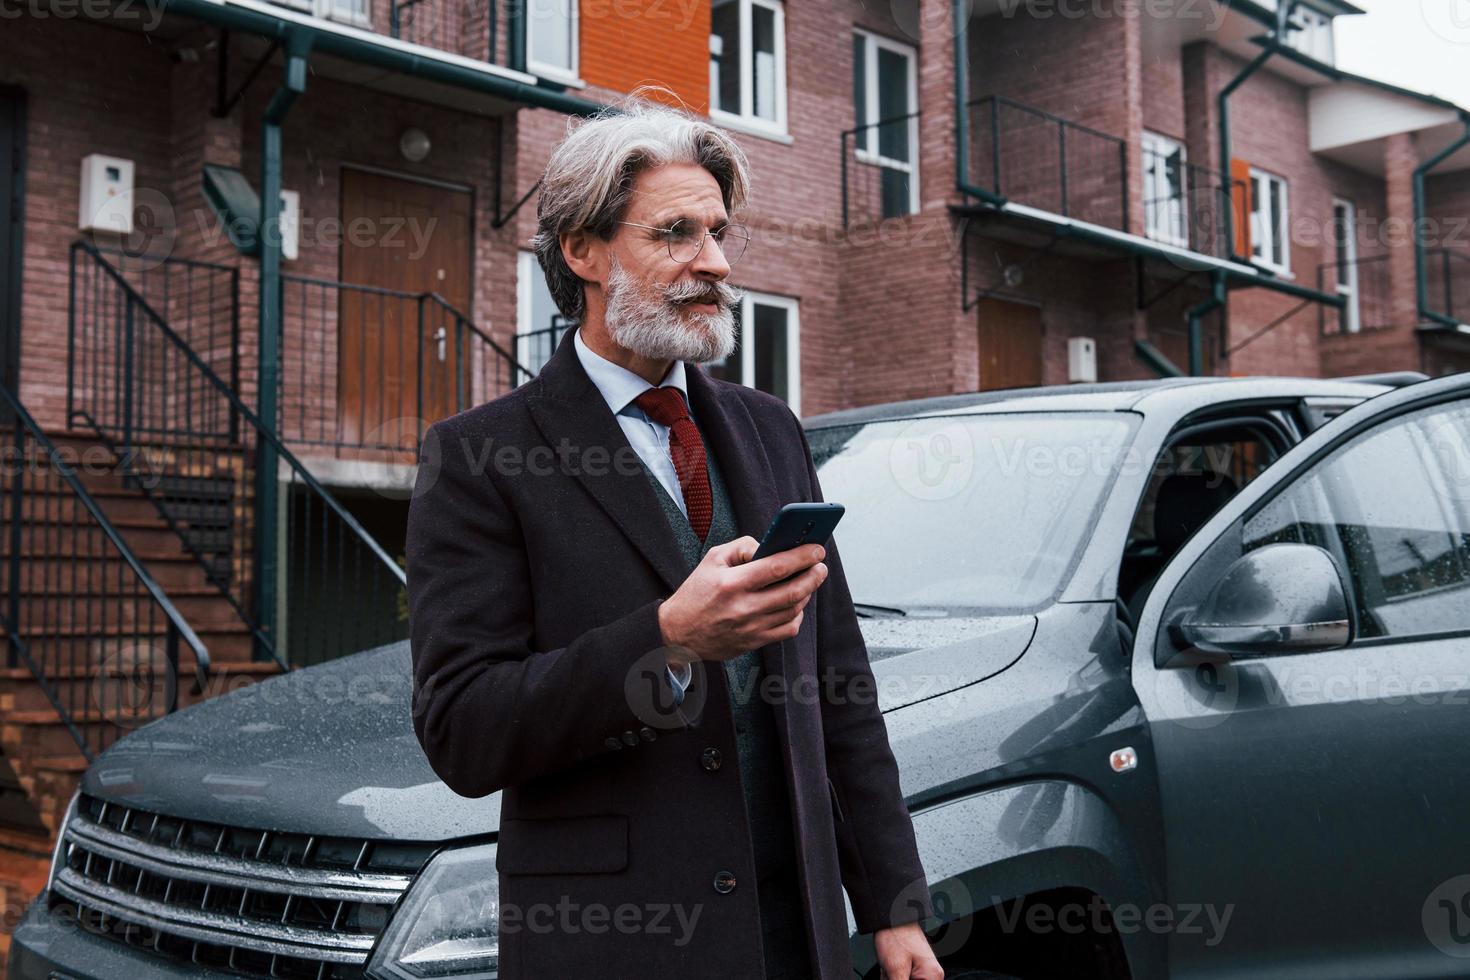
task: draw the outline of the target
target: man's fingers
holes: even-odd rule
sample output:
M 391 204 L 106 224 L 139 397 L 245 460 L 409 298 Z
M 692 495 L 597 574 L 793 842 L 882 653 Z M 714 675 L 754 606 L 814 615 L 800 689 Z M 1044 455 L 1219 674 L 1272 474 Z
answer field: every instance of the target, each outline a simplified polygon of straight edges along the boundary
M 708 554 L 715 559 L 718 564 L 729 566 L 736 566 L 746 564 L 759 546 L 759 542 L 749 535 L 745 535 L 711 549 Z
M 752 593 L 753 611 L 757 613 L 771 612 L 784 607 L 791 607 L 797 602 L 810 596 L 826 579 L 828 572 L 826 564 L 817 563 L 793 578 L 776 582 Z
M 747 564 L 739 570 L 741 587 L 754 591 L 790 577 L 822 560 L 825 556 L 825 550 L 821 545 L 811 544 L 784 551 Z

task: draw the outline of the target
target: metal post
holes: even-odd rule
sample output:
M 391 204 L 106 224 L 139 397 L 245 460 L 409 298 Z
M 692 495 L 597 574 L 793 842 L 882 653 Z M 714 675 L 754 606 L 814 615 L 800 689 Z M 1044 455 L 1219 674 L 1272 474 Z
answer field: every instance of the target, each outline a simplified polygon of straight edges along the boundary
M 278 507 L 277 452 L 269 436 L 276 435 L 280 362 L 279 358 L 282 305 L 280 273 L 281 245 L 279 229 L 281 178 L 281 125 L 292 105 L 305 88 L 310 36 L 294 31 L 286 37 L 286 76 L 267 108 L 262 125 L 261 211 L 257 236 L 260 260 L 258 368 L 259 384 L 257 413 L 264 433 L 258 438 L 255 496 L 256 594 L 255 618 L 261 634 L 272 638 L 276 624 L 279 556 L 277 533 Z M 273 659 L 257 637 L 255 644 L 255 659 Z
M 1069 194 L 1067 168 L 1067 153 L 1066 126 L 1065 122 L 1058 121 L 1059 139 L 1059 166 L 1062 212 L 1063 216 L 1070 216 L 1069 205 Z
M 20 593 L 22 530 L 24 523 L 24 492 L 23 481 L 28 468 L 25 459 L 25 429 L 23 421 L 13 405 L 8 405 L 8 412 L 16 428 L 15 433 L 16 454 L 14 468 L 15 475 L 12 487 L 9 568 L 9 636 L 7 666 L 13 668 L 19 666 L 17 657 L 20 623 Z

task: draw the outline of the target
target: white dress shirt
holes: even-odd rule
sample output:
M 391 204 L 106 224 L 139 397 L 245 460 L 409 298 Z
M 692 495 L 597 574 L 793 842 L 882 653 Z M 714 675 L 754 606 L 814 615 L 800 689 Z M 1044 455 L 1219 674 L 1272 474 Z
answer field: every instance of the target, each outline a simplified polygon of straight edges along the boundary
M 669 449 L 670 428 L 652 419 L 633 402 L 644 391 L 656 387 L 637 374 L 598 355 L 586 345 L 578 328 L 574 333 L 573 344 L 581 365 L 612 411 L 630 444 L 687 518 L 687 507 Z M 684 362 L 675 360 L 661 385 L 675 387 L 680 391 L 692 419 L 693 413 L 688 396 Z M 680 671 L 669 670 L 678 702 L 682 703 L 682 696 L 692 677 L 692 668 L 684 663 Z

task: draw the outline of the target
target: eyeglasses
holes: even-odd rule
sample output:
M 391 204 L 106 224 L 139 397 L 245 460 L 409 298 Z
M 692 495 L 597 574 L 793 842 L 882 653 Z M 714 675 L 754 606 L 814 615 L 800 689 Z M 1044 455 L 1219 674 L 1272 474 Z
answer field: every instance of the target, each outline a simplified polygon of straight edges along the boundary
M 692 220 L 681 218 L 668 227 L 662 227 L 624 221 L 618 223 L 662 232 L 670 256 L 673 261 L 683 264 L 693 261 L 702 251 L 706 236 L 713 236 L 722 253 L 727 264 L 732 265 L 743 255 L 750 239 L 748 230 L 741 224 L 727 223 L 712 231 Z

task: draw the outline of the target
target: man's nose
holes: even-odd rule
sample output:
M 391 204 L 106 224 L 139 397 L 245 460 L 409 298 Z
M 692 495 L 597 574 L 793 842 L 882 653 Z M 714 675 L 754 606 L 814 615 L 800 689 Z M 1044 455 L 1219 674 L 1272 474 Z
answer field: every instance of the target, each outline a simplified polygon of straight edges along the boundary
M 690 263 L 691 271 L 702 278 L 722 280 L 729 274 L 731 268 L 713 234 L 706 234 L 700 251 Z

